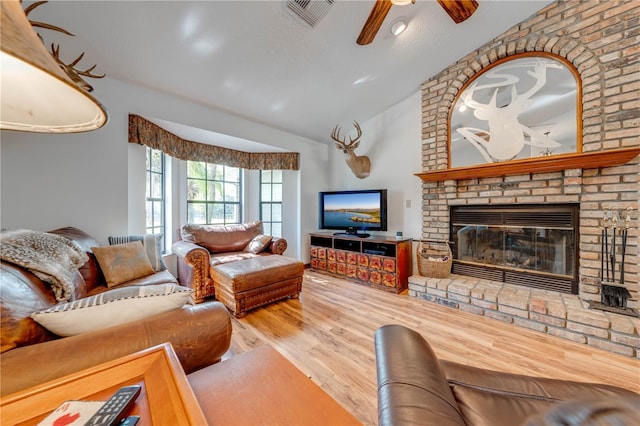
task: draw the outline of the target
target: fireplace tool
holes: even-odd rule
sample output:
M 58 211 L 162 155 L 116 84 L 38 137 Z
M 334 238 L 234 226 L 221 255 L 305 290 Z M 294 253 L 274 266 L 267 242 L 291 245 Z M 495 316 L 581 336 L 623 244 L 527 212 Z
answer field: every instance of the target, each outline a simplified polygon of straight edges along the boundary
M 627 241 L 628 231 L 630 227 L 631 218 L 631 214 L 632 208 L 628 207 L 626 211 L 624 226 L 622 229 L 622 233 L 621 237 L 622 241 L 621 254 L 620 277 L 620 284 L 624 284 L 624 280 L 625 260 Z
M 618 212 L 613 210 L 604 209 L 601 247 L 601 303 L 609 307 L 626 308 L 627 303 L 627 299 L 631 296 L 629 292 L 624 286 L 624 277 L 625 263 L 628 229 L 630 228 L 632 207 L 627 208 L 624 220 L 624 225 L 619 227 L 618 223 L 620 218 Z M 619 281 L 616 280 L 617 246 L 616 234 L 620 231 L 620 272 Z M 611 243 L 609 246 L 609 228 L 611 228 Z
M 609 267 L 610 263 L 608 249 L 608 241 L 609 215 L 609 209 L 605 207 L 603 218 L 603 226 L 601 232 L 601 280 L 604 281 L 605 280 L 604 271 L 604 266 L 606 263 L 606 281 L 609 281 L 610 277 L 609 272 Z
M 615 276 L 616 254 L 616 235 L 618 228 L 618 215 L 616 211 L 612 211 L 612 216 L 611 220 L 612 228 L 612 239 L 610 259 L 611 265 L 611 280 L 614 284 L 616 281 Z

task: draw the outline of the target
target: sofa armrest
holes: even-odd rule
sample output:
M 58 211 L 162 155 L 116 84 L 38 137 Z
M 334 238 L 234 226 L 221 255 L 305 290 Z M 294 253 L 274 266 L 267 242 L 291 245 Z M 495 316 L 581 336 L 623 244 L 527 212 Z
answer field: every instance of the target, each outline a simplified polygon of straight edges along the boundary
M 195 303 L 201 303 L 207 297 L 212 296 L 216 293 L 210 275 L 210 254 L 207 249 L 194 243 L 182 240 L 175 242 L 172 246 L 172 252 L 176 255 L 178 280 L 182 286 L 190 288 L 194 291 L 194 299 Z
M 599 410 L 603 402 L 608 408 L 614 410 L 611 401 L 618 401 L 627 398 L 640 398 L 639 396 L 628 390 L 603 384 L 577 382 L 561 379 L 538 377 L 491 370 L 442 360 L 440 363 L 451 389 L 468 424 L 481 424 L 502 425 L 529 424 L 528 419 L 534 416 L 542 419 L 546 417 L 546 413 L 555 413 L 562 416 L 567 415 L 571 418 L 576 419 L 588 414 L 593 410 Z M 566 410 L 556 407 L 567 404 Z M 597 424 L 585 421 L 579 424 Z M 574 409 L 573 417 L 567 414 Z M 559 421 L 552 424 L 569 424 Z M 579 406 L 583 407 L 579 410 L 574 410 Z
M 268 251 L 274 254 L 277 254 L 281 255 L 285 252 L 288 246 L 287 240 L 283 238 L 279 237 L 273 237 L 268 247 Z
M 476 395 L 481 392 L 499 394 L 503 396 L 516 396 L 521 399 L 527 398 L 552 402 L 565 401 L 581 398 L 637 397 L 638 395 L 629 390 L 606 384 L 582 382 L 517 374 L 480 368 L 443 360 L 440 363 L 448 382 L 459 400 L 464 399 L 467 393 Z
M 378 424 L 382 426 L 406 424 L 417 425 L 431 425 L 436 424 L 440 426 L 458 425 L 463 426 L 465 422 L 447 382 L 437 357 L 427 342 L 416 332 L 400 325 L 386 325 L 375 331 L 375 346 L 378 392 Z
M 181 309 L 170 311 L 141 320 L 105 329 L 23 347 L 8 351 L 0 355 L 0 379 L 2 383 L 1 394 L 5 395 L 37 385 L 153 346 L 167 342 L 171 343 L 186 374 L 217 362 L 230 346 L 232 329 L 230 317 L 225 307 L 219 302 L 214 301 L 196 305 L 188 305 Z

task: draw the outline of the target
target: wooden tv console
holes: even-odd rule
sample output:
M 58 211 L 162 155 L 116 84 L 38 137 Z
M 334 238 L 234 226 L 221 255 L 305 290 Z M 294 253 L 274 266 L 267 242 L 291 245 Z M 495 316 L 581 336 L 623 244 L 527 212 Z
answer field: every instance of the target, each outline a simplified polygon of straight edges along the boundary
M 379 236 L 370 236 L 366 238 L 347 235 L 335 235 L 327 233 L 311 233 L 310 238 L 310 264 L 312 270 L 346 279 L 375 288 L 397 293 L 404 291 L 408 286 L 408 279 L 412 271 L 412 238 L 397 239 L 393 237 Z

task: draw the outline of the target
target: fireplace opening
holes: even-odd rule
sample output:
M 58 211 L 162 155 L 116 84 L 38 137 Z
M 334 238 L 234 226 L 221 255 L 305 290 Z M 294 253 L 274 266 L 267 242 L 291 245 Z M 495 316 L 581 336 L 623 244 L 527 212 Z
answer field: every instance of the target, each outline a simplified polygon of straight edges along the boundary
M 579 204 L 546 204 L 544 205 L 498 205 L 452 206 L 450 213 L 450 239 L 452 245 L 454 273 L 508 283 L 578 295 L 577 262 L 578 220 Z

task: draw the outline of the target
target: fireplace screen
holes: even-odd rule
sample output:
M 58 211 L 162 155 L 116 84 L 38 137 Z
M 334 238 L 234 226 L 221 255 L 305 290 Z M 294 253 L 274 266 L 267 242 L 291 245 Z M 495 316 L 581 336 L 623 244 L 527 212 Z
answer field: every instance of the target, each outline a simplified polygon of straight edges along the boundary
M 457 237 L 456 246 L 458 251 L 455 259 L 488 265 L 494 265 L 570 276 L 574 275 L 573 249 L 574 229 L 558 229 L 527 227 L 474 225 L 464 225 L 456 224 L 453 231 Z
M 517 206 L 468 206 L 452 207 L 451 218 L 451 237 L 454 260 L 453 272 L 534 287 L 566 292 L 574 292 L 577 272 L 576 252 L 577 230 L 577 210 L 576 206 L 521 205 Z

